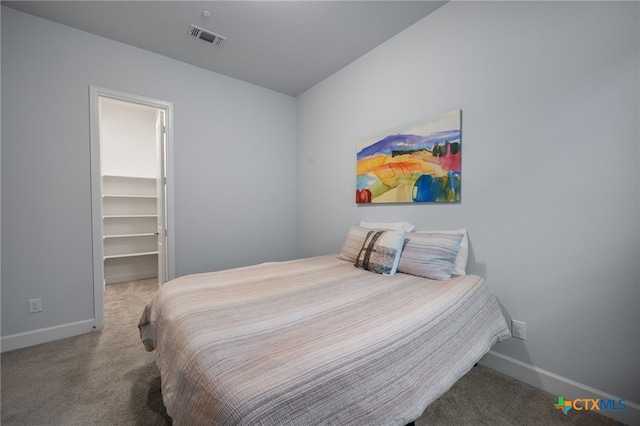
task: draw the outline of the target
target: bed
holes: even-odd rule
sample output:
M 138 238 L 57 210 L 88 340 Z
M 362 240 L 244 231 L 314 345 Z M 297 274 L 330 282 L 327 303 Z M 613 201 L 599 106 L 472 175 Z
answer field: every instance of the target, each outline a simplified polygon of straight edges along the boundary
M 435 280 L 401 272 L 386 275 L 355 267 L 353 263 L 333 254 L 282 262 L 273 262 L 223 271 L 185 276 L 165 283 L 146 307 L 138 324 L 142 340 L 147 350 L 155 350 L 161 377 L 163 401 L 175 425 L 349 425 L 405 425 L 419 417 L 428 405 L 444 393 L 495 345 L 511 336 L 496 299 L 481 276 L 467 275 Z

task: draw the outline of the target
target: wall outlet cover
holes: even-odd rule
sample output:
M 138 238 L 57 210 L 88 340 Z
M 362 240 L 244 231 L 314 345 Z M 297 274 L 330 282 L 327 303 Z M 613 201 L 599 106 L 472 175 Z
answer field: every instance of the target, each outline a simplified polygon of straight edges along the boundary
M 520 321 L 512 319 L 512 335 L 515 339 L 516 338 L 523 340 L 526 340 L 526 333 L 525 322 Z

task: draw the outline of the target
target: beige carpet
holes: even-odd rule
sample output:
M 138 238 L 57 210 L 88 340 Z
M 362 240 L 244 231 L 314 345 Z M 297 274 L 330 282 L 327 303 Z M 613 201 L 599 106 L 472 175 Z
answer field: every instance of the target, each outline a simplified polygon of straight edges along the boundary
M 1 354 L 1 422 L 3 426 L 21 425 L 62 425 L 66 426 L 105 425 L 171 425 L 162 402 L 159 373 L 155 365 L 155 353 L 147 353 L 140 342 L 136 324 L 144 307 L 156 288 L 155 279 L 135 282 L 109 285 L 105 294 L 105 328 L 100 332 L 69 338 Z M 437 425 L 614 425 L 620 424 L 594 412 L 570 412 L 566 416 L 553 407 L 558 398 L 479 365 L 474 368 L 448 392 L 432 404 L 416 422 L 416 426 Z

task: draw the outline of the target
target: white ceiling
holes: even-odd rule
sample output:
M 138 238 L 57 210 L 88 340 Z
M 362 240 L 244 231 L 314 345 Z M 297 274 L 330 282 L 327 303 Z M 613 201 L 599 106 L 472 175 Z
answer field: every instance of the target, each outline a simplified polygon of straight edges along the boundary
M 442 5 L 443 1 L 315 1 L 24 1 L 1 1 L 3 5 L 107 38 L 134 46 L 286 94 L 296 96 L 426 16 Z M 221 49 L 201 40 L 187 36 L 191 24 L 229 38 Z M 206 9 L 213 15 L 208 19 L 201 13 Z

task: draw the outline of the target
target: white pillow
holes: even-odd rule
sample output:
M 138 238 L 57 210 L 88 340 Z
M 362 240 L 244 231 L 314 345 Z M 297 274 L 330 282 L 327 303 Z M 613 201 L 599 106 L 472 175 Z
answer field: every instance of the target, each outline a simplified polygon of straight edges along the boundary
M 441 231 L 416 231 L 416 233 L 425 234 L 433 233 L 438 234 L 458 234 L 463 235 L 458 251 L 455 261 L 455 265 L 452 274 L 455 275 L 466 275 L 466 267 L 468 259 L 468 238 L 466 229 L 457 229 L 459 230 Z
M 386 222 L 372 223 L 361 221 L 359 226 L 366 229 L 374 229 L 391 230 L 409 232 L 413 231 L 415 227 L 411 224 L 407 222 Z

